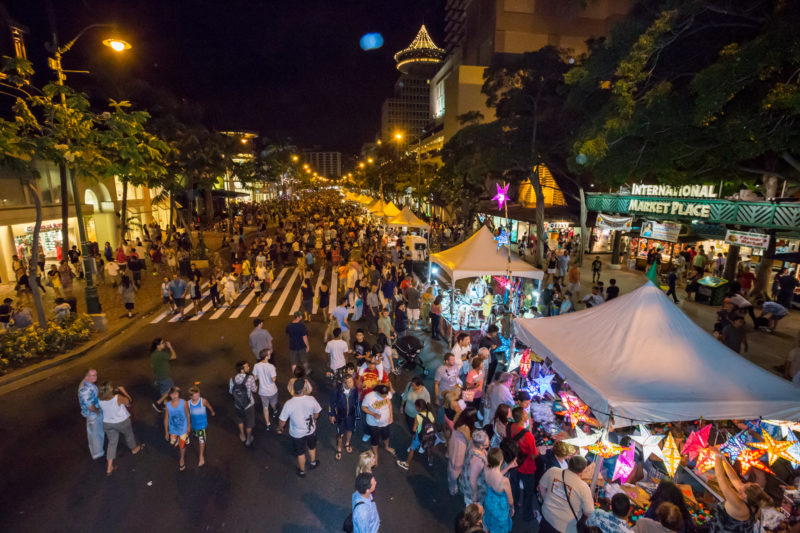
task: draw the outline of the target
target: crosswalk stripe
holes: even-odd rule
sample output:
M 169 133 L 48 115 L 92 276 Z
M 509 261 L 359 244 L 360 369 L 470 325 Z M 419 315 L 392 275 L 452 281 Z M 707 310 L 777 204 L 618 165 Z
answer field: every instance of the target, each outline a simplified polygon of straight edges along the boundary
M 338 289 L 338 269 L 334 266 L 331 273 L 331 283 L 329 289 L 330 298 L 329 307 L 329 313 L 333 311 L 337 304 L 339 298 L 337 293 Z
M 168 321 L 171 323 L 173 323 L 178 321 L 182 319 L 187 314 L 192 311 L 194 307 L 194 303 L 190 302 L 189 304 L 185 306 L 183 314 L 178 313 Z
M 213 300 L 209 300 L 206 304 L 206 305 L 202 307 L 202 309 L 191 318 L 190 317 L 189 321 L 196 321 L 203 317 L 207 311 L 211 308 L 213 304 Z
M 261 312 L 279 284 L 288 270 L 288 267 L 284 267 L 280 272 L 273 282 L 270 289 L 263 298 L 261 303 L 258 304 L 250 315 L 251 318 L 257 317 Z
M 302 292 L 301 288 L 298 288 L 298 291 L 294 301 L 289 311 L 289 315 L 291 315 L 295 312 L 300 309 Z
M 233 312 L 228 318 L 236 318 L 243 312 L 245 308 L 253 298 L 256 294 L 254 290 L 251 290 L 249 294 L 245 298 L 236 308 Z
M 325 269 L 323 266 L 320 270 L 314 291 L 314 296 L 315 296 L 312 309 L 312 314 L 317 314 L 319 306 L 319 302 L 317 296 L 319 294 L 319 290 L 323 280 L 324 279 Z
M 172 309 L 167 309 L 156 317 L 149 323 L 153 324 L 158 323 L 171 313 Z M 208 287 L 209 283 L 210 282 L 206 282 L 201 285 L 201 290 L 202 290 Z M 207 291 L 202 297 L 205 297 L 208 293 Z
M 287 284 L 275 306 L 269 316 L 278 316 L 280 313 L 282 307 L 288 297 L 289 293 L 294 282 L 298 275 L 299 270 L 295 268 Z

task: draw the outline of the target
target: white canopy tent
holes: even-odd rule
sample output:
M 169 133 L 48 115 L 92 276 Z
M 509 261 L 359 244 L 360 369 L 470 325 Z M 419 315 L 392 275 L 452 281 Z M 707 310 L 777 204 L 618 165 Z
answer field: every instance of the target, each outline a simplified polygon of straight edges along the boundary
M 401 212 L 387 221 L 387 225 L 412 228 L 420 228 L 429 229 L 430 225 L 415 215 L 408 206 L 405 206 Z
M 506 274 L 509 268 L 508 251 L 503 247 L 498 249 L 496 241 L 492 233 L 486 226 L 482 226 L 477 232 L 463 242 L 449 249 L 431 255 L 431 260 L 440 266 L 448 275 L 453 283 L 458 279 L 488 275 L 494 275 L 501 276 Z M 543 272 L 516 256 L 511 254 L 510 272 L 512 276 L 539 279 L 543 279 Z
M 701 419 L 757 419 L 800 420 L 800 387 L 769 372 L 732 351 L 701 328 L 670 301 L 660 289 L 649 282 L 642 287 L 597 307 L 556 317 L 514 320 L 514 331 L 517 338 L 541 357 L 550 359 L 554 370 L 564 377 L 572 388 L 600 419 L 605 420 L 608 413 L 613 414 L 616 427 L 648 422 L 667 422 Z
M 386 217 L 391 218 L 399 215 L 401 211 L 396 207 L 394 203 L 390 201 L 383 209 L 383 213 Z

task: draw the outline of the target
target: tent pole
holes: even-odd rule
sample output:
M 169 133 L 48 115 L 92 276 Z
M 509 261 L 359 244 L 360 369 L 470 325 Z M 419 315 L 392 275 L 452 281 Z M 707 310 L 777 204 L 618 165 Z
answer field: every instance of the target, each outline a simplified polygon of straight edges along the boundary
M 454 272 L 451 275 L 451 296 L 450 315 L 451 333 L 450 346 L 453 346 L 455 338 L 455 333 L 454 329 L 455 325 L 454 316 L 454 301 L 455 285 Z
M 599 474 L 603 459 L 600 455 L 596 455 L 594 463 L 595 466 L 593 474 L 592 481 L 590 489 L 593 496 L 594 497 L 597 485 Z M 606 437 L 607 437 L 613 415 L 613 411 L 609 408 L 609 414 L 604 431 Z

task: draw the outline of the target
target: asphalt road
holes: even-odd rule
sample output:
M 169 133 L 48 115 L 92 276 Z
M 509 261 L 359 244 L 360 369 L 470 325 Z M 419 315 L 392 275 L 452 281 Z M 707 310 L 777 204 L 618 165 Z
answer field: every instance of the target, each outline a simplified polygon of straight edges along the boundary
M 46 380 L 0 397 L 0 426 L 0 531 L 245 531 L 306 532 L 341 531 L 341 523 L 349 511 L 357 454 L 368 447 L 356 430 L 353 454 L 345 454 L 340 462 L 334 460 L 335 431 L 324 416 L 320 417 L 318 455 L 322 464 L 303 479 L 296 476 L 290 438 L 265 431 L 263 419 L 257 423 L 254 446 L 248 450 L 240 443 L 227 384 L 237 360 L 254 361 L 246 340 L 252 328 L 253 301 L 235 319 L 230 309 L 213 321 L 210 313 L 195 321 L 171 323 L 168 316 L 152 324 L 157 315 L 138 318 L 141 324 L 66 366 Z M 447 491 L 444 450 L 440 445 L 431 470 L 417 456 L 409 473 L 399 469 L 385 451 L 381 451 L 375 496 L 382 522 L 381 531 L 453 531 L 453 519 L 464 504 L 460 496 L 450 497 Z M 178 354 L 172 366 L 173 380 L 185 389 L 199 380 L 203 394 L 218 412 L 208 429 L 207 465 L 198 470 L 195 445 L 188 447 L 186 472 L 178 472 L 178 453 L 163 440 L 162 418 L 149 407 L 155 396 L 149 362 L 149 345 L 153 337 L 168 337 Z M 117 472 L 106 478 L 104 461 L 94 463 L 89 457 L 84 420 L 78 411 L 77 388 L 87 366 L 97 367 L 100 378 L 126 387 L 133 397 L 134 432 L 147 446 L 144 455 L 133 457 L 121 441 Z M 285 385 L 290 373 L 285 330 L 300 279 L 289 285 L 289 271 L 260 314 L 273 335 L 281 404 L 289 398 Z M 326 410 L 329 388 L 323 373 L 327 365 L 322 343 L 323 326 L 319 316 L 309 326 L 315 395 Z M 395 399 L 395 420 L 390 444 L 401 454 L 411 441 L 399 409 L 399 395 Z M 446 347 L 442 344 L 432 345 L 428 334 L 421 334 L 427 345 L 423 356 L 437 366 Z M 391 379 L 400 391 L 412 374 L 407 371 Z M 532 526 L 519 522 L 514 531 L 532 531 Z M 275 316 L 271 316 L 284 294 L 283 304 Z

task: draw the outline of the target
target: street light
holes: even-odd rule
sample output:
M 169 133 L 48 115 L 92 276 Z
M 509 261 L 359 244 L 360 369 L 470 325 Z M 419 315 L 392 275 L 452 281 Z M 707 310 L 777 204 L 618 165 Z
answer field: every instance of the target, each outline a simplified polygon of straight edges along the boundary
M 299 159 L 300 158 L 296 155 L 292 155 L 291 157 L 292 161 L 297 162 Z
M 365 169 L 365 165 L 364 162 L 359 162 L 359 168 L 363 169 L 364 167 Z
M 367 160 L 368 163 L 371 164 L 375 161 L 374 160 L 372 157 L 369 157 Z
M 81 202 L 78 196 L 78 190 L 74 173 L 70 173 L 69 178 L 72 190 L 81 247 L 81 253 L 84 262 L 85 294 L 87 313 L 96 315 L 101 314 L 102 310 L 97 290 L 93 280 L 91 262 L 93 260 L 90 256 L 82 210 Z M 65 72 L 78 73 L 89 73 L 86 71 L 64 70 L 62 64 L 62 56 L 71 49 L 80 38 L 88 31 L 95 28 L 106 27 L 114 28 L 114 24 L 92 24 L 84 28 L 68 43 L 60 47 L 55 43 L 54 57 L 48 60 L 49 67 L 56 72 L 57 77 L 56 84 L 63 87 L 66 80 Z M 121 52 L 132 48 L 129 43 L 120 39 L 108 38 L 101 42 L 116 52 Z M 62 190 L 66 191 L 67 168 L 63 167 L 60 174 L 65 178 L 62 182 Z M 61 104 L 66 111 L 66 96 L 64 91 L 60 91 Z

